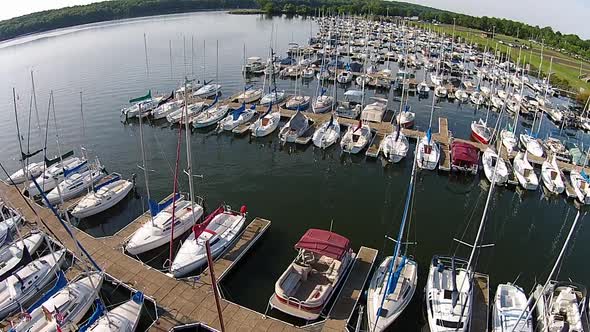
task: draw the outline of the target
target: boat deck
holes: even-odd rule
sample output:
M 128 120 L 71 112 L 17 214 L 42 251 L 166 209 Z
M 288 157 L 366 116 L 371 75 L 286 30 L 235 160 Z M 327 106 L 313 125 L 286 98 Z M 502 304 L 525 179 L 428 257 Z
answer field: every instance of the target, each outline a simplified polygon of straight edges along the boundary
M 474 288 L 474 293 L 472 315 L 470 321 L 470 331 L 477 332 L 484 331 L 488 331 L 488 327 L 490 304 L 490 290 L 489 277 L 487 274 L 477 273 L 474 274 L 475 279 Z
M 73 232 L 78 240 L 105 272 L 132 288 L 140 290 L 155 301 L 159 307 L 160 319 L 149 329 L 153 331 L 168 331 L 171 326 L 196 322 L 203 322 L 219 330 L 220 326 L 215 306 L 215 302 L 207 272 L 200 278 L 178 280 L 148 266 L 122 252 L 122 241 L 149 218 L 149 214 L 143 214 L 122 230 L 113 236 L 102 238 L 96 238 L 75 228 Z M 286 323 L 270 318 L 265 319 L 263 315 L 222 299 L 221 304 L 225 321 L 225 326 L 228 331 L 236 331 L 246 328 L 250 330 L 295 331 L 294 327 Z M 219 280 L 223 278 L 261 237 L 269 227 L 271 222 L 260 218 L 255 218 L 245 229 L 230 250 L 215 262 L 214 268 Z M 51 210 L 26 199 L 49 228 L 48 233 L 53 233 L 56 239 L 82 260 L 82 256 L 74 243 Z M 37 221 L 35 214 L 29 208 L 17 189 L 0 181 L 0 198 L 10 206 L 16 209 L 26 219 L 32 222 Z
M 323 327 L 323 331 L 330 332 L 337 332 L 344 331 L 349 321 L 366 284 L 378 253 L 378 250 L 362 246 L 359 250 L 350 272 L 341 289 L 328 315 L 328 317 Z
M 315 122 L 311 125 L 309 127 L 303 134 L 295 140 L 295 144 L 307 145 L 312 139 L 315 132 L 315 131 L 319 125 L 319 123 L 314 121 Z
M 252 118 L 251 120 L 238 126 L 231 131 L 235 134 L 241 135 L 245 133 L 249 130 L 251 124 L 257 121 L 259 116 L 260 116 L 260 113 L 256 113 Z

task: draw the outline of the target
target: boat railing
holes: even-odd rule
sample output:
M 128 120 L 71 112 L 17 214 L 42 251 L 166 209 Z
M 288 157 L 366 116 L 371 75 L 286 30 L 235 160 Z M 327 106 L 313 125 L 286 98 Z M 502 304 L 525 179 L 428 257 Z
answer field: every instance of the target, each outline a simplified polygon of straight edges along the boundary
M 298 309 L 301 309 L 302 305 L 302 301 L 294 297 L 290 297 L 292 296 L 288 297 L 287 302 L 288 305 L 293 305 L 293 303 L 297 305 Z

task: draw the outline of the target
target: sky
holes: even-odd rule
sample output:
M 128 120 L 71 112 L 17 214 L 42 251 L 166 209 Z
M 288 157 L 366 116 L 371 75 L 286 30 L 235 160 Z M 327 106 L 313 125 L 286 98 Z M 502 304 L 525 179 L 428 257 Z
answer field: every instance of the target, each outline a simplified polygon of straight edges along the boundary
M 577 34 L 584 39 L 590 39 L 590 25 L 588 21 L 590 14 L 590 0 L 495 0 L 491 1 L 475 0 L 400 0 L 404 1 L 471 15 L 500 17 L 524 22 L 532 25 L 549 26 L 564 33 L 572 33 Z M 0 16 L 0 20 L 6 19 L 38 11 L 95 2 L 99 0 L 4 0 Z
M 509 19 L 543 27 L 550 26 L 555 30 L 559 30 L 563 33 L 576 34 L 584 39 L 590 39 L 590 25 L 588 20 L 590 17 L 590 0 L 495 0 L 491 1 L 475 0 L 398 0 L 470 15 L 479 16 L 497 17 Z

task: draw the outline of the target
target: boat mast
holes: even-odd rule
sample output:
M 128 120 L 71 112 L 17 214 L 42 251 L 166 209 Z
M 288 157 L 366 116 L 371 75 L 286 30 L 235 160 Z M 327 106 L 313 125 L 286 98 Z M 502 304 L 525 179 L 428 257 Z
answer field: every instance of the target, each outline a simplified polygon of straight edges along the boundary
M 22 170 L 25 177 L 25 188 L 28 188 L 28 182 L 29 174 L 28 170 L 25 165 L 23 150 L 20 131 L 18 119 L 15 88 L 13 88 L 13 97 L 14 111 L 16 124 L 17 134 L 17 141 L 18 139 L 21 154 L 21 158 L 20 158 Z
M 31 71 L 31 82 L 32 86 L 33 104 L 35 109 L 37 124 L 38 129 L 40 129 L 40 120 L 38 110 L 38 108 L 36 96 L 36 92 L 34 80 L 34 75 L 32 69 Z
M 575 229 L 579 220 L 580 214 L 580 210 L 578 210 L 569 232 L 567 236 L 559 254 L 554 264 L 540 293 L 542 297 L 543 296 L 553 276 L 561 262 L 563 256 Z M 519 323 L 523 319 L 526 308 L 535 308 L 537 304 L 538 298 L 532 305 L 530 305 L 534 296 L 531 295 L 528 300 L 525 309 L 522 310 L 520 315 L 514 326 L 510 332 L 514 332 Z M 532 312 L 530 309 L 525 319 L 525 323 L 529 319 Z
M 139 117 L 138 115 L 139 122 L 140 144 L 141 149 L 142 165 L 141 169 L 143 170 L 148 201 L 148 205 L 151 199 L 149 185 L 149 180 L 147 164 L 145 152 L 143 132 L 142 117 L 142 105 L 141 101 L 138 105 L 139 109 Z M 154 221 L 152 213 L 150 213 L 150 220 L 153 227 L 154 225 Z M 151 92 L 148 92 L 148 96 L 151 95 Z
M 388 273 L 389 273 L 385 287 L 382 287 L 383 294 L 374 325 L 371 331 L 375 331 L 379 319 L 383 304 L 387 295 L 393 293 L 396 287 L 396 284 L 392 284 L 390 290 L 390 283 L 394 273 L 398 269 L 397 258 L 400 254 L 403 236 L 410 206 L 411 198 L 413 193 L 413 189 L 416 170 L 417 158 L 415 157 L 413 162 L 412 171 L 408 188 L 404 210 L 398 236 L 395 242 L 394 250 Z M 416 157 L 417 153 L 418 144 L 416 150 Z

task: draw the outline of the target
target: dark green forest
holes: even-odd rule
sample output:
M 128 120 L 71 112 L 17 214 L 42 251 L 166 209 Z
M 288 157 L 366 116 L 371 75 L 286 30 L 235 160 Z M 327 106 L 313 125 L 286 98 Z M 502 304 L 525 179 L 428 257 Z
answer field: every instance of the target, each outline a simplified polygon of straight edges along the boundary
M 375 0 L 113 0 L 81 6 L 75 6 L 61 9 L 44 11 L 6 20 L 0 22 L 0 41 L 38 32 L 84 24 L 135 17 L 217 9 L 258 8 L 269 14 L 307 15 L 332 14 L 395 16 L 411 17 L 418 16 L 421 20 L 430 21 L 435 20 L 441 23 L 451 24 L 455 21 L 457 25 L 486 31 L 493 31 L 510 36 L 544 41 L 546 45 L 588 58 L 590 58 L 590 40 L 583 40 L 574 34 L 564 34 L 549 27 L 532 26 L 524 23 L 492 17 L 476 17 L 403 2 Z

